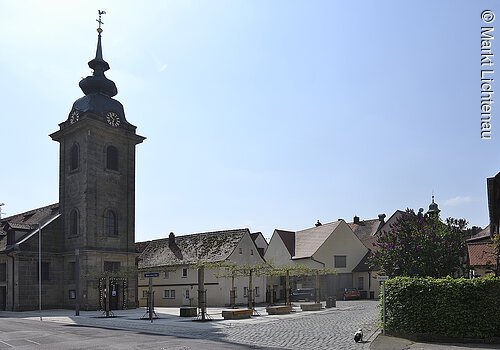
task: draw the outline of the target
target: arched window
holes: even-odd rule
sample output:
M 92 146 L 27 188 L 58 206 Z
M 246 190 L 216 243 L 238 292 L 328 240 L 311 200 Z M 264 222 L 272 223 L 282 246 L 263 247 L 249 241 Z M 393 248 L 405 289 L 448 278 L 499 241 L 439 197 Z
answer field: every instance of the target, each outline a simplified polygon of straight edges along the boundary
M 106 150 L 106 168 L 111 170 L 115 170 L 118 171 L 118 151 L 116 147 L 112 146 L 108 146 Z
M 117 217 L 113 210 L 108 210 L 105 212 L 104 221 L 104 226 L 105 234 L 108 235 L 116 235 L 118 234 L 117 225 Z
M 79 214 L 78 210 L 74 209 L 73 209 L 70 214 L 70 227 L 69 229 L 70 235 L 78 235 L 79 229 Z
M 70 170 L 74 170 L 78 169 L 79 165 L 79 148 L 77 144 L 75 144 L 71 147 L 70 152 Z

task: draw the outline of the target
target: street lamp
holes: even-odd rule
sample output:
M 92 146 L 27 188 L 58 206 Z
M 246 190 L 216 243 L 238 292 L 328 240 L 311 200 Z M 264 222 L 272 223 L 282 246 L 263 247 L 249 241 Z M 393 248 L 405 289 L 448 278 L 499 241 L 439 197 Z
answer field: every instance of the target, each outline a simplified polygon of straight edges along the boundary
M 42 321 L 42 257 L 41 252 L 42 248 L 41 231 L 41 224 L 39 223 L 35 223 L 37 224 L 31 225 L 32 229 L 36 229 L 38 232 L 38 264 L 38 281 L 39 307 L 40 321 Z
M 40 321 L 42 321 L 42 269 L 41 250 L 42 246 L 41 233 L 41 226 L 39 222 L 38 225 L 38 229 L 39 245 L 38 249 L 39 263 L 38 269 L 39 269 L 38 277 L 39 287 L 39 303 Z

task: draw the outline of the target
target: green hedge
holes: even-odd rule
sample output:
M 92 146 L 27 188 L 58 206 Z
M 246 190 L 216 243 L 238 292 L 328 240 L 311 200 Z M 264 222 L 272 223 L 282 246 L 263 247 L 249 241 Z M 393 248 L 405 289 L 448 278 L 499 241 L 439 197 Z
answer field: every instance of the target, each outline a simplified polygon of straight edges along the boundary
M 500 278 L 459 279 L 447 278 L 438 279 L 432 278 L 420 278 L 398 277 L 386 281 L 386 331 L 394 333 L 405 334 L 433 335 L 458 338 L 485 338 L 500 337 Z

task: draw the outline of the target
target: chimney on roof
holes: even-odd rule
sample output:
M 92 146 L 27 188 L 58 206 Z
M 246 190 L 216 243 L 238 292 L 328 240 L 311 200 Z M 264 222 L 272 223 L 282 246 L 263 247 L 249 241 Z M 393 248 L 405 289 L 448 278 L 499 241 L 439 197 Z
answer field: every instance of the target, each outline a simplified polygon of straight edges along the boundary
M 318 219 L 315 225 L 317 227 L 322 226 L 322 223 L 318 220 L 320 219 Z
M 170 232 L 169 237 L 169 247 L 173 246 L 175 243 L 175 236 L 173 232 Z
M 357 216 L 354 216 L 353 219 L 353 223 L 355 224 L 359 224 L 360 220 L 361 219 Z
M 383 223 L 385 222 L 386 214 L 382 213 L 383 214 L 379 214 L 378 217 L 380 222 Z

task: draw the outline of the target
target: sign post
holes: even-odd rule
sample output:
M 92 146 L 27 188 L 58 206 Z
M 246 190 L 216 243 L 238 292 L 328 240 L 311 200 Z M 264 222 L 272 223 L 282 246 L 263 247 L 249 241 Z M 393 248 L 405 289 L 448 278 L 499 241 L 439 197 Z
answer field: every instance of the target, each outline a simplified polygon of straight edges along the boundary
M 149 285 L 148 296 L 149 294 L 148 303 L 148 310 L 150 322 L 153 323 L 153 315 L 154 311 L 153 310 L 153 300 L 154 296 L 152 288 L 153 282 L 152 282 L 154 277 L 159 277 L 159 273 L 155 272 L 147 272 L 149 273 L 144 273 L 144 277 L 149 279 Z
M 390 278 L 387 276 L 383 275 L 379 275 L 378 277 L 377 275 L 377 280 L 381 282 L 382 286 L 382 309 L 383 307 L 382 313 L 383 323 L 382 321 L 383 326 L 382 333 L 385 335 L 386 312 L 385 287 L 385 281 L 386 281 Z

